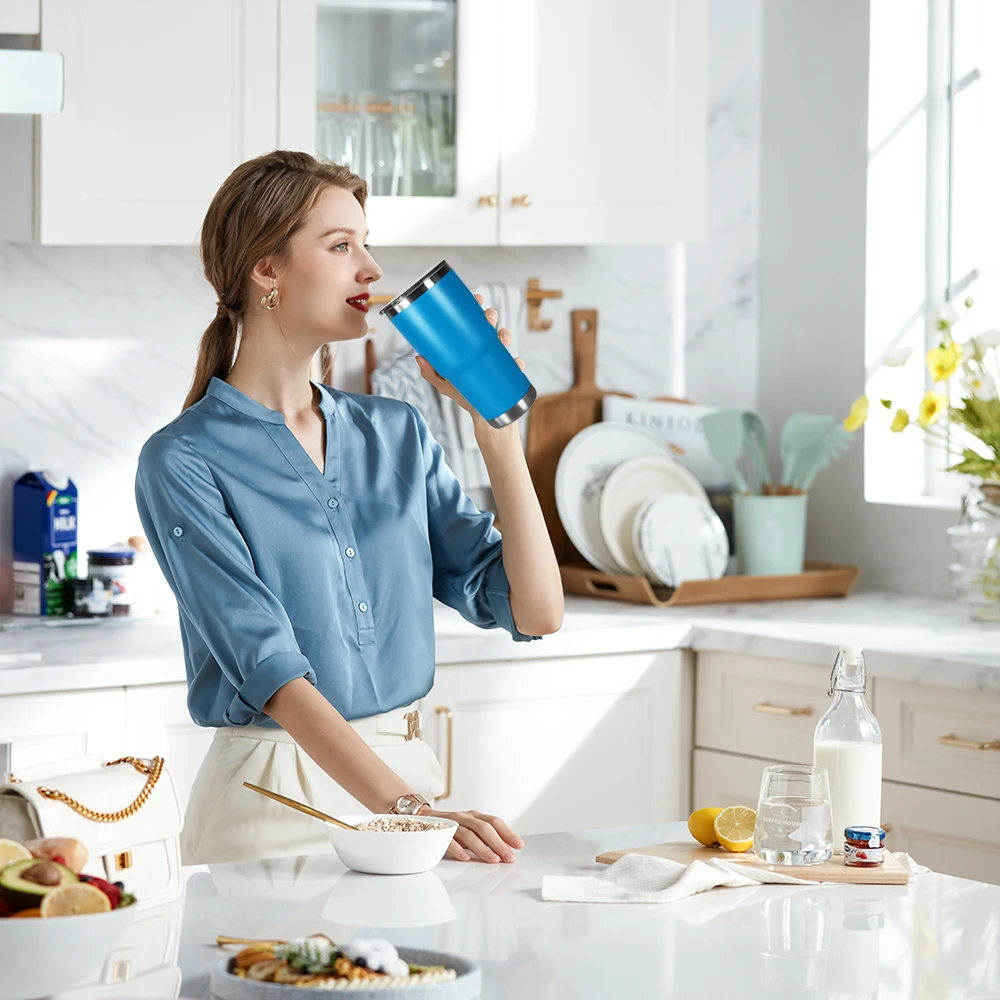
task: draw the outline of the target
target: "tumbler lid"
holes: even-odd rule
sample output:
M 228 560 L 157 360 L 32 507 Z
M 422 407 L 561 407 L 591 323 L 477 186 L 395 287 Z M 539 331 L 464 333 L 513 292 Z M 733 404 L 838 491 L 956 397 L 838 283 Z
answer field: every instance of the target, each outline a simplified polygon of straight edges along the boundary
M 380 310 L 380 314 L 387 316 L 390 320 L 402 311 L 426 291 L 430 289 L 440 280 L 452 270 L 446 260 L 442 260 L 409 288 L 394 299 Z

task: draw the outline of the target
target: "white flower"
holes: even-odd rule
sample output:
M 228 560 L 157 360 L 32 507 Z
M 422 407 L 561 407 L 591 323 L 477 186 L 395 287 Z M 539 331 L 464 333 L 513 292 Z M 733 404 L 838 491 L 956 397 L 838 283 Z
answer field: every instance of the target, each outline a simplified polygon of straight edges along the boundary
M 979 346 L 980 350 L 984 351 L 988 349 L 1000 346 L 1000 329 L 994 328 L 986 331 L 975 338 Z
M 887 367 L 902 367 L 908 360 L 913 352 L 913 347 L 903 347 L 886 353 L 883 358 L 883 365 Z
M 942 306 L 934 309 L 932 313 L 932 319 L 935 329 L 941 330 L 948 329 L 958 321 L 960 317 L 950 304 L 946 304 Z
M 991 376 L 985 373 L 972 375 L 967 380 L 967 385 L 975 397 L 981 399 L 992 399 L 996 397 L 996 386 Z

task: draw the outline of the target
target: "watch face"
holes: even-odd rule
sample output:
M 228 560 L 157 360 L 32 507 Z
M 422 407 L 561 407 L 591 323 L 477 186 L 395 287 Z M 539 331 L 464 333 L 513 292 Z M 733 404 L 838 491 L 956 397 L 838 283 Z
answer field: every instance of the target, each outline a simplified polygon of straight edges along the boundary
M 417 795 L 404 795 L 399 798 L 396 805 L 397 811 L 401 814 L 416 814 L 421 807 L 426 802 Z

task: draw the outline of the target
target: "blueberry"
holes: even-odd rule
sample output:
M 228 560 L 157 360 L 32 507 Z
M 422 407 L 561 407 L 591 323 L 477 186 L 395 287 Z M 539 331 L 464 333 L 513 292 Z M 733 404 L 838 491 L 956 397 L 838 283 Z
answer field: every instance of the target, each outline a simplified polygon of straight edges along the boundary
M 359 956 L 354 959 L 354 964 L 361 968 L 367 968 L 367 960 L 363 956 Z
M 125 890 L 125 885 L 123 881 L 119 881 L 112 884 L 116 885 L 115 886 L 121 890 Z

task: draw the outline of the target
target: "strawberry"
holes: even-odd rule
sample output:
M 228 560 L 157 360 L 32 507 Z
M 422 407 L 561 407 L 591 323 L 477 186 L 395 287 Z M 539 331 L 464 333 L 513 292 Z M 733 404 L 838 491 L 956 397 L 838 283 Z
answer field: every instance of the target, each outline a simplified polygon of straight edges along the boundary
M 56 854 L 49 859 L 55 862 L 64 866 L 66 866 L 66 860 L 64 856 Z
M 121 901 L 122 891 L 118 886 L 96 876 L 80 874 L 79 879 L 92 885 L 104 892 L 107 896 L 111 904 L 111 909 L 117 909 Z
M 0 918 L 5 918 L 13 916 L 14 910 L 5 899 L 0 898 Z

